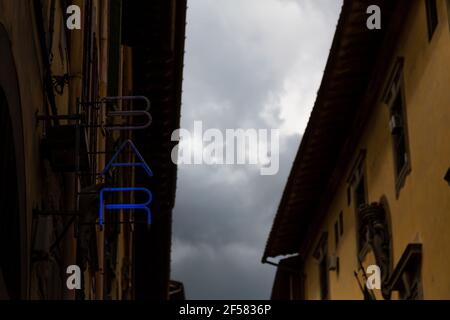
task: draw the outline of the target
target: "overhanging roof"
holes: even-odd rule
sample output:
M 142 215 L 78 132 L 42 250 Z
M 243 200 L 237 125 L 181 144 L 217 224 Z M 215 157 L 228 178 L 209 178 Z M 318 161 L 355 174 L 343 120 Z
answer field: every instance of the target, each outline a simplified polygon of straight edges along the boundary
M 350 133 L 359 119 L 357 115 L 372 79 L 381 50 L 391 25 L 393 12 L 398 13 L 402 5 L 407 7 L 404 1 L 379 0 L 375 1 L 357 1 L 345 0 L 343 5 L 323 77 L 312 112 L 284 191 L 264 252 L 263 261 L 270 257 L 298 253 L 302 244 L 306 238 L 317 212 L 324 204 L 324 197 L 332 179 L 339 160 L 342 156 Z M 366 12 L 368 5 L 377 5 L 381 8 L 382 18 L 382 30 L 370 30 L 365 26 L 368 16 Z
M 134 78 L 134 93 L 148 97 L 151 102 L 152 125 L 146 130 L 135 133 L 134 140 L 146 161 L 155 173 L 152 183 L 156 186 L 152 191 L 159 202 L 158 206 L 164 207 L 164 210 L 170 210 L 174 207 L 176 189 L 177 167 L 171 160 L 171 152 L 176 143 L 170 139 L 173 131 L 179 128 L 180 124 L 182 88 L 183 77 L 187 0 L 181 0 L 170 1 L 164 0 L 141 1 L 134 0 L 123 1 L 123 43 L 133 48 Z

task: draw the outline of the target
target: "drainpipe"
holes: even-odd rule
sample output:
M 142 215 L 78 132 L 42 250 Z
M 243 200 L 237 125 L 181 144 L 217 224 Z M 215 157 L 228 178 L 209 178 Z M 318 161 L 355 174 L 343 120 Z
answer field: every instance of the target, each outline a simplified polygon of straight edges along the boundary
M 280 265 L 279 263 L 274 263 L 276 262 L 270 261 L 266 258 L 268 257 L 264 257 L 262 260 L 262 263 L 265 264 L 271 265 L 281 269 L 287 271 L 295 273 L 300 273 L 301 271 L 302 270 L 292 268 L 287 266 Z M 300 255 L 293 255 L 295 256 L 290 256 L 293 257 L 297 257 Z
M 53 86 L 51 70 L 50 63 L 50 58 L 46 42 L 46 34 L 44 26 L 44 21 L 42 13 L 42 6 L 40 0 L 34 0 L 34 8 L 37 24 L 40 45 L 42 58 L 44 69 L 44 86 L 45 90 L 51 110 L 52 115 L 56 116 L 58 112 L 57 111 L 55 96 L 53 90 Z M 59 121 L 55 119 L 53 124 L 58 125 Z

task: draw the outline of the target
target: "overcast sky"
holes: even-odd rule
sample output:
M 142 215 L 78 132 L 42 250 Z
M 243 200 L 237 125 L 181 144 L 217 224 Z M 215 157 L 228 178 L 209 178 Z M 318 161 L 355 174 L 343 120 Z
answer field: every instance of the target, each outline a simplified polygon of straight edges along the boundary
M 241 128 L 280 128 L 280 169 L 277 175 L 261 176 L 258 168 L 250 165 L 179 165 L 172 254 L 172 278 L 184 282 L 187 299 L 269 299 L 275 268 L 260 262 L 268 235 L 289 173 L 317 93 L 342 4 L 342 0 L 189 0 L 182 114 L 182 127 L 192 131 L 194 121 L 202 120 L 204 128 L 232 129 Z

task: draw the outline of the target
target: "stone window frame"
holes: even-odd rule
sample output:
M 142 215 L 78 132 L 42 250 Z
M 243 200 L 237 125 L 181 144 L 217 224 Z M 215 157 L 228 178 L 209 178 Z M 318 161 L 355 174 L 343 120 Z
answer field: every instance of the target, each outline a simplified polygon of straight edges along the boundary
M 437 0 L 425 0 L 427 29 L 428 37 L 428 39 L 431 43 L 431 41 L 439 23 L 438 11 L 437 6 Z
M 391 132 L 392 149 L 394 166 L 395 186 L 396 198 L 398 199 L 400 195 L 400 192 L 404 185 L 407 177 L 412 172 L 411 159 L 411 155 L 409 139 L 407 108 L 407 104 L 405 91 L 404 70 L 404 59 L 400 56 L 396 62 L 390 76 L 384 95 L 384 103 L 388 106 L 389 112 L 389 121 L 391 121 L 393 114 L 393 110 L 397 98 L 401 98 L 401 110 L 402 124 L 405 148 L 405 161 L 402 168 L 397 167 L 397 162 L 398 152 L 396 147 L 394 144 L 393 134 Z

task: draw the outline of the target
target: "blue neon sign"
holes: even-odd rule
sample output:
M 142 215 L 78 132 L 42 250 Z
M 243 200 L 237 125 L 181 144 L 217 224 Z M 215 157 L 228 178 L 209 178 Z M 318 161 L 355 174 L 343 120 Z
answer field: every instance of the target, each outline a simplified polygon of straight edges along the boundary
M 100 225 L 103 225 L 104 215 L 104 210 L 128 210 L 130 209 L 143 210 L 147 212 L 147 224 L 150 225 L 151 223 L 151 214 L 149 206 L 152 200 L 152 194 L 149 190 L 145 188 L 140 188 L 128 187 L 126 188 L 103 188 L 100 192 L 100 219 L 99 221 Z M 134 191 L 145 192 L 148 196 L 147 202 L 140 204 L 103 204 L 104 194 L 114 192 L 131 192 Z
M 100 192 L 100 209 L 99 224 L 103 226 L 104 220 L 104 210 L 128 210 L 132 209 L 137 210 L 144 210 L 147 214 L 147 224 L 150 225 L 151 221 L 151 212 L 149 206 L 152 201 L 152 193 L 148 189 L 140 187 L 141 188 L 133 187 L 114 187 L 110 188 L 103 188 Z M 101 173 L 103 177 L 113 167 L 142 167 L 149 177 L 153 177 L 153 173 L 136 147 L 131 140 L 126 140 L 118 149 Z M 134 191 L 143 192 L 147 194 L 148 198 L 146 202 L 141 204 L 104 204 L 104 193 L 123 192 L 132 192 Z M 120 153 L 124 150 L 127 145 L 129 145 L 136 155 L 140 162 L 134 162 L 126 163 L 116 162 Z
M 101 173 L 102 176 L 106 175 L 107 172 L 113 167 L 142 167 L 148 175 L 148 176 L 152 177 L 153 173 L 149 166 L 147 164 L 135 145 L 134 144 L 131 140 L 126 140 L 118 149 L 114 155 L 106 166 Z M 122 152 L 128 144 L 134 152 L 140 161 L 141 162 L 124 163 L 120 163 L 116 162 L 117 159 L 121 152 Z

